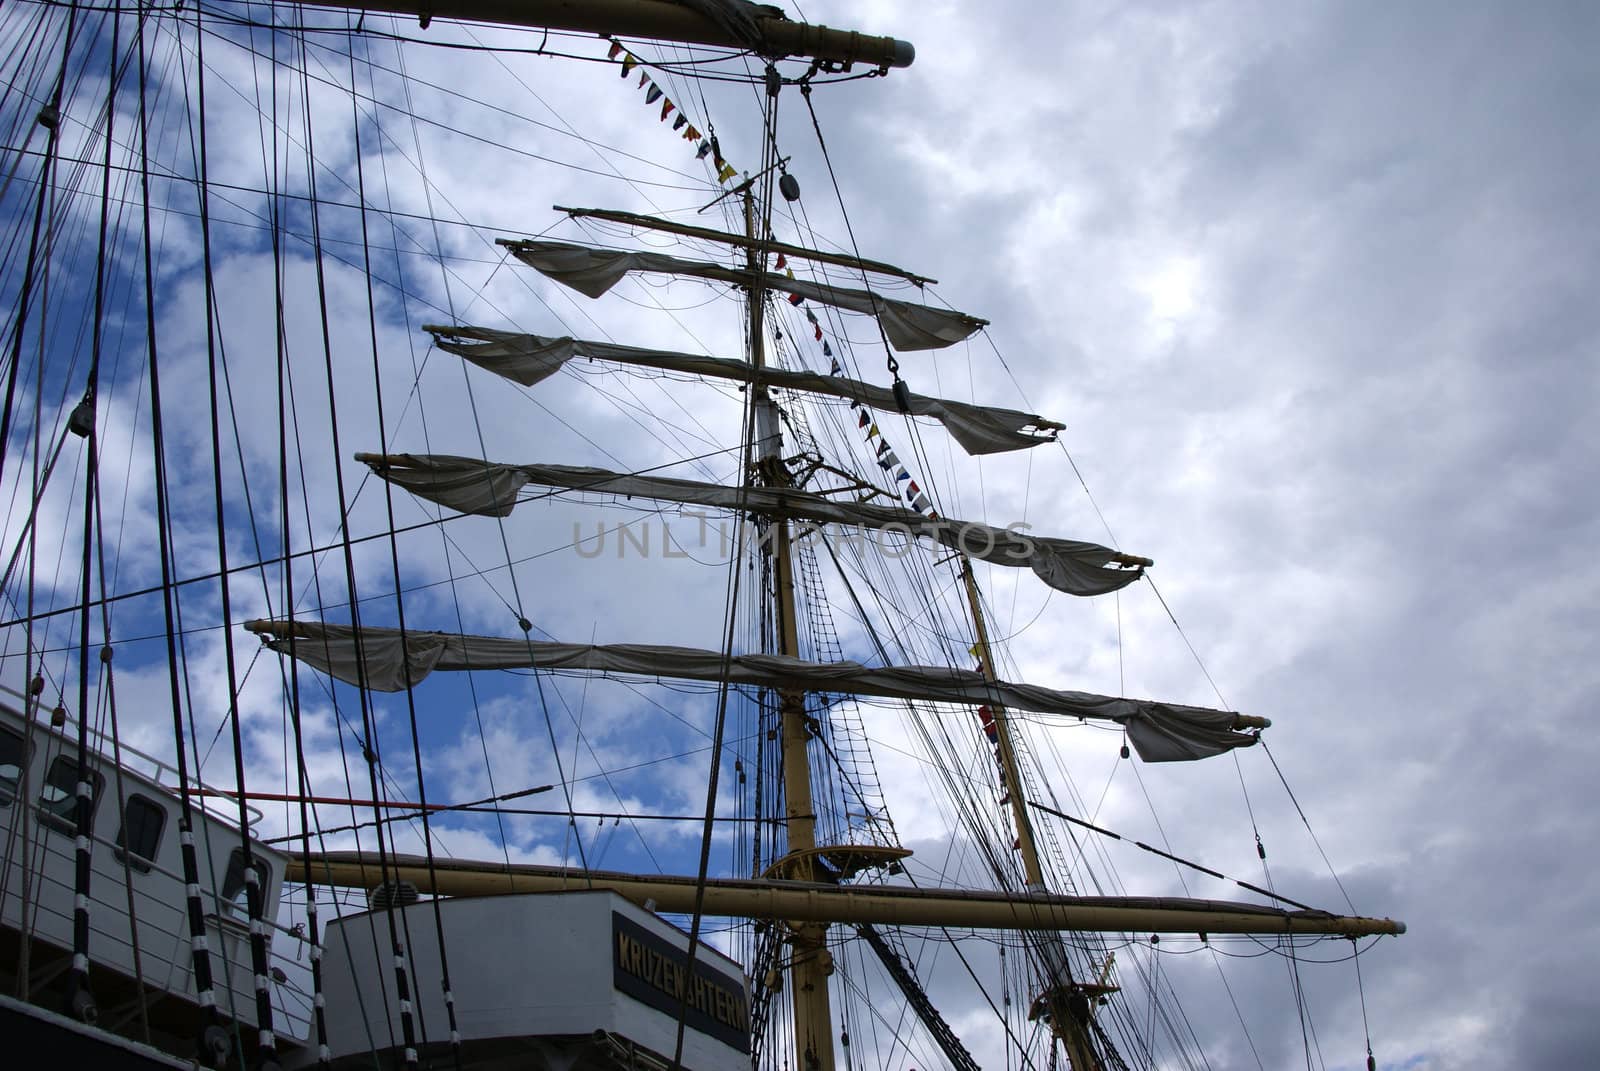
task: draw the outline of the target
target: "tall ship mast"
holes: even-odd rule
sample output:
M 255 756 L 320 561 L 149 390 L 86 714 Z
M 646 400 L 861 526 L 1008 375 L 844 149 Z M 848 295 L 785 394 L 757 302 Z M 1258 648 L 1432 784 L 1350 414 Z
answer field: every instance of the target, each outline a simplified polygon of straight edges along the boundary
M 0 771 L 3 1014 L 9 1031 L 109 1067 L 773 1068 L 1185 1066 L 1206 1059 L 1164 958 L 1203 956 L 1227 984 L 1218 948 L 1242 943 L 1289 963 L 1302 1023 L 1301 960 L 1324 940 L 1366 949 L 1403 923 L 1305 904 L 1262 874 L 1237 875 L 1102 826 L 1064 761 L 1089 749 L 1164 777 L 1254 754 L 1268 715 L 1028 681 L 997 632 L 986 586 L 1088 605 L 1145 582 L 1156 562 L 1117 546 L 988 516 L 969 477 L 1013 464 L 1066 465 L 1063 421 L 953 387 L 938 360 L 978 363 L 989 322 L 938 299 L 934 280 L 858 248 L 843 171 L 816 102 L 912 65 L 908 41 L 811 24 L 738 0 L 387 4 L 357 10 L 320 2 L 173 7 L 16 4 L 5 13 L 7 345 L 0 487 L 9 493 Z M 1120 843 L 1177 868 L 1178 885 L 1125 890 L 1112 856 Z

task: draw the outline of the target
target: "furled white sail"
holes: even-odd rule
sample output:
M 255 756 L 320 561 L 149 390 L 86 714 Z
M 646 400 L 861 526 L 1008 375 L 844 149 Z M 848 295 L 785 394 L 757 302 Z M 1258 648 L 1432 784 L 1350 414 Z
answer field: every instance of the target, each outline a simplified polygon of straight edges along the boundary
M 781 655 L 751 654 L 726 656 L 719 652 L 673 646 L 568 644 L 528 640 L 373 627 L 356 630 L 347 625 L 259 620 L 246 623 L 274 650 L 288 654 L 340 680 L 380 691 L 400 691 L 437 671 L 531 669 L 582 671 L 708 681 L 726 681 L 735 685 L 959 704 L 996 704 L 1013 709 L 1122 723 L 1145 762 L 1198 759 L 1254 743 L 1256 736 L 1237 730 L 1268 725 L 1266 720 L 1208 708 L 1114 697 L 987 679 L 976 671 L 936 666 L 868 667 L 855 662 L 816 663 Z
M 877 316 L 891 345 L 899 351 L 944 348 L 970 336 L 987 322 L 954 310 L 939 309 L 886 298 L 869 291 L 817 284 L 771 272 L 752 273 L 707 262 L 691 261 L 655 253 L 605 250 L 565 243 L 537 241 L 506 241 L 506 245 L 517 258 L 552 279 L 593 298 L 604 294 L 630 271 L 677 274 L 748 286 L 757 280 L 764 288 L 785 292 L 847 310 Z
M 758 372 L 744 361 L 561 337 L 555 338 L 469 326 L 443 327 L 426 325 L 440 347 L 504 377 L 529 387 L 552 375 L 573 359 L 596 359 L 694 375 L 715 377 L 749 383 L 757 379 L 768 385 L 855 400 L 886 412 L 898 408 L 893 391 L 852 379 L 809 372 L 764 368 Z M 938 419 L 969 454 L 977 455 L 1016 450 L 1054 441 L 1053 431 L 1062 426 L 1033 414 L 911 394 L 907 397 L 911 414 Z
M 1031 568 L 1042 581 L 1059 591 L 1082 596 L 1105 594 L 1132 583 L 1151 562 L 1087 542 L 1029 535 L 1016 528 L 998 528 L 982 523 L 926 516 L 913 510 L 861 502 L 841 502 L 793 488 L 724 486 L 673 478 L 623 474 L 597 468 L 540 464 L 508 465 L 449 455 L 357 455 L 374 473 L 418 495 L 464 513 L 506 517 L 516 505 L 519 491 L 528 484 L 754 512 L 822 524 L 848 525 L 926 537 L 963 554 L 995 565 Z

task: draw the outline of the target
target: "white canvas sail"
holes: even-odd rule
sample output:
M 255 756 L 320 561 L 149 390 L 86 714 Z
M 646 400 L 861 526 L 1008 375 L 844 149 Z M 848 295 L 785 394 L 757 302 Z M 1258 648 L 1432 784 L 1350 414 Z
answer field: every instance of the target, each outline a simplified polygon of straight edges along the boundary
M 801 371 L 765 368 L 758 371 L 744 361 L 562 337 L 555 338 L 469 326 L 425 326 L 439 347 L 503 377 L 528 386 L 541 382 L 575 359 L 602 360 L 686 374 L 714 377 L 748 383 L 759 381 L 767 385 L 848 399 L 885 411 L 898 407 L 894 391 L 853 379 Z M 938 419 L 968 454 L 983 455 L 1021 449 L 1055 441 L 1054 432 L 1063 426 L 1036 415 L 1003 408 L 974 405 L 910 393 L 907 398 L 911 414 Z
M 1153 762 L 1198 759 L 1255 743 L 1255 736 L 1238 729 L 1265 727 L 1269 722 L 1228 711 L 989 680 L 976 671 L 937 666 L 868 667 L 852 661 L 817 663 L 782 655 L 753 654 L 729 655 L 707 650 L 663 645 L 617 644 L 573 644 L 375 627 L 258 620 L 246 625 L 276 651 L 288 654 L 342 681 L 381 691 L 400 691 L 437 671 L 534 669 L 581 671 L 708 681 L 725 681 L 737 685 L 957 704 L 998 704 L 1007 708 L 1114 722 L 1123 725 L 1142 759 Z
M 514 509 L 520 489 L 530 483 L 572 491 L 587 491 L 761 513 L 815 523 L 855 526 L 928 538 L 972 558 L 1007 567 L 1029 567 L 1046 585 L 1069 594 L 1085 596 L 1109 593 L 1132 583 L 1151 562 L 1087 542 L 1027 535 L 1020 527 L 998 528 L 977 522 L 926 516 L 913 510 L 858 502 L 840 502 L 798 489 L 767 487 L 729 487 L 673 478 L 623 474 L 597 468 L 539 464 L 509 465 L 447 455 L 360 455 L 374 473 L 420 496 L 465 513 L 506 516 Z
M 780 291 L 843 309 L 876 316 L 893 348 L 904 351 L 942 348 L 964 340 L 987 322 L 954 310 L 934 308 L 886 298 L 870 291 L 817 284 L 771 272 L 752 273 L 707 262 L 692 261 L 655 253 L 605 250 L 559 242 L 518 241 L 505 243 L 518 259 L 558 282 L 590 297 L 601 297 L 630 272 L 668 273 L 721 281 L 746 286 L 758 281 L 765 289 Z

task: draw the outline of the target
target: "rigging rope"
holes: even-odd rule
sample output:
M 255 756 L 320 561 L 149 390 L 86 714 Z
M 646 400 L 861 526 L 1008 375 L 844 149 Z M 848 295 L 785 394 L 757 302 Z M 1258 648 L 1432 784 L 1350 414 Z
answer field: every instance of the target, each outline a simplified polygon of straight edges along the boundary
M 103 172 L 99 251 L 96 262 L 94 294 L 94 319 L 89 370 L 83 397 L 69 419 L 69 428 L 85 440 L 86 467 L 84 484 L 81 577 L 82 600 L 78 657 L 78 723 L 75 818 L 73 948 L 66 1012 L 82 1022 L 92 1022 L 99 1016 L 89 984 L 89 960 L 92 817 L 97 792 L 90 780 L 88 735 L 89 727 L 89 699 L 90 627 L 98 474 L 98 456 L 96 398 L 102 350 L 107 231 L 110 205 L 104 200 L 109 191 L 110 167 Z M 114 101 L 119 20 L 113 20 L 112 71 L 108 92 Z M 115 108 L 108 105 L 108 124 L 105 151 L 108 165 L 113 141 L 109 121 Z
M 39 251 L 39 240 L 47 194 L 53 191 L 62 93 L 73 42 L 78 6 L 75 2 L 69 8 L 61 62 L 50 99 L 38 115 L 37 123 L 47 129 L 46 147 L 41 167 L 42 178 L 36 198 L 29 249 L 18 300 L 18 312 L 15 318 L 3 407 L 0 411 L 0 478 L 3 476 L 9 441 L 16 386 L 22 358 L 22 349 Z
M 201 1014 L 197 1038 L 201 1051 L 217 1062 L 226 1054 L 226 1042 L 215 1000 L 194 840 L 194 807 L 187 764 L 183 712 L 184 695 L 180 682 L 179 628 L 172 568 L 173 560 L 164 425 L 155 319 L 154 276 L 150 213 L 148 92 L 145 23 L 140 19 L 138 37 L 140 163 L 146 356 L 151 402 L 151 441 L 161 582 L 160 589 L 166 628 L 167 663 L 180 805 L 179 834 L 182 872 L 185 884 L 191 967 Z
M 416 707 L 415 687 L 408 670 L 406 684 L 406 699 L 427 869 L 430 885 L 437 888 L 437 878 L 433 837 L 430 821 Z M 442 994 L 446 1011 L 450 1049 L 457 1071 L 462 1067 L 461 1038 L 457 1020 L 440 898 L 430 896 L 440 965 Z M 393 534 L 395 524 L 392 484 L 385 483 L 384 494 L 388 525 L 391 572 L 395 593 L 395 610 L 403 643 L 406 636 L 406 620 L 397 537 Z M 378 437 L 380 442 L 388 443 L 383 400 L 383 380 L 378 353 L 376 317 L 369 292 L 369 317 Z M 431 186 L 424 167 L 420 143 L 417 139 L 416 147 L 429 216 L 433 215 Z M 434 241 L 439 252 L 447 302 L 453 307 L 448 275 L 443 270 L 442 244 L 438 229 L 434 227 Z M 366 218 L 363 212 L 363 242 L 367 241 Z
M 1360 956 L 1360 950 L 1356 943 L 1356 939 L 1352 937 L 1353 959 L 1356 972 L 1366 1050 L 1366 1064 L 1368 1071 L 1376 1071 L 1376 1063 L 1373 1053 L 1367 1014 L 1364 987 L 1361 976 L 1359 960 Z
M 265 891 L 261 886 L 261 874 L 255 862 L 245 794 L 243 745 L 239 709 L 239 683 L 231 628 L 222 632 L 235 778 L 239 801 L 240 854 L 250 928 L 250 949 L 255 992 L 257 1043 L 262 1062 L 276 1062 L 276 1050 L 264 932 L 262 924 Z M 221 445 L 221 416 L 218 400 L 219 346 L 217 336 L 216 289 L 210 229 L 209 195 L 206 186 L 209 166 L 204 45 L 199 9 L 195 10 L 197 81 L 198 161 L 202 258 L 206 307 L 206 341 L 210 411 L 212 478 L 219 572 L 227 573 L 227 543 Z M 224 582 L 219 588 L 222 620 L 232 621 L 230 586 Z
M 361 145 L 361 118 L 356 96 L 357 85 L 355 47 L 352 38 L 347 50 L 358 199 L 366 283 L 368 333 L 374 376 L 379 375 L 376 303 L 372 281 L 372 263 L 365 183 L 365 165 Z M 396 997 L 399 1002 L 403 1043 L 402 1058 L 408 1068 L 415 1069 L 419 1063 L 417 1025 L 414 1021 L 407 941 L 401 937 L 396 911 L 400 896 L 386 897 L 384 911 L 393 958 Z M 364 679 L 361 684 L 364 741 L 363 745 L 373 800 L 380 799 L 377 772 L 380 763 L 377 727 Z M 376 827 L 383 885 L 387 887 L 390 881 L 383 824 Z M 351 589 L 352 624 L 358 629 L 355 601 L 355 576 L 353 564 L 348 557 L 348 531 L 346 527 L 347 582 Z M 375 390 L 382 440 L 382 390 Z M 408 708 L 412 702 L 409 672 L 407 678 Z M 332 392 L 332 364 L 328 368 L 330 399 Z M 403 604 L 396 607 L 403 626 Z M 389 542 L 393 556 L 393 535 Z M 393 533 L 392 514 L 389 532 Z M 341 516 L 349 515 L 341 507 Z

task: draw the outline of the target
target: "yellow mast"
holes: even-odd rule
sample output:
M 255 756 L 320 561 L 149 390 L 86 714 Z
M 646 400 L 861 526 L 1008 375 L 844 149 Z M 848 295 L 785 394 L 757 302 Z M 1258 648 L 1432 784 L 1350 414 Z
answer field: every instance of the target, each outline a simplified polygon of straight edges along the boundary
M 1103 1066 L 1091 1042 L 1088 1019 L 1092 1005 L 1082 997 L 1072 977 L 1065 943 L 1058 934 L 1050 934 L 1035 945 L 1042 958 L 1048 975 L 1042 997 L 1050 1013 L 1051 1028 L 1062 1043 L 1072 1071 L 1102 1071 Z M 998 704 L 990 704 L 1004 788 L 1012 814 L 1028 892 L 1036 896 L 1047 892 L 1006 710 Z M 979 592 L 970 560 L 962 554 L 959 568 L 970 606 L 976 637 L 975 650 L 984 677 L 992 682 L 997 679 Z
M 794 1005 L 796 1068 L 800 1071 L 834 1071 L 832 1013 L 827 981 L 832 972 L 832 958 L 826 947 L 826 923 L 807 922 L 789 925 L 791 991 Z M 786 690 L 780 696 L 781 759 L 784 788 L 787 863 L 775 878 L 810 882 L 815 879 L 815 820 L 810 783 L 809 740 L 804 691 Z M 791 480 L 782 463 L 781 429 L 776 408 L 758 378 L 752 385 L 755 414 L 751 433 L 756 437 L 752 478 L 758 477 L 769 486 L 786 486 Z M 775 536 L 771 551 L 776 590 L 780 654 L 799 658 L 798 624 L 788 520 L 775 517 Z M 754 193 L 748 182 L 743 195 L 747 239 L 746 260 L 752 283 L 749 293 L 749 348 L 751 364 L 758 370 L 764 366 L 763 305 Z
M 997 748 L 1001 760 L 1003 784 L 1012 813 L 1027 886 L 1030 892 L 1045 892 L 1042 871 L 1009 728 L 1007 710 L 998 704 L 989 704 L 995 728 Z M 979 594 L 970 560 L 963 555 L 959 558 L 961 575 L 969 602 L 976 632 L 975 650 L 984 677 L 991 682 L 998 680 L 989 645 L 986 623 L 982 613 Z
M 850 925 L 859 923 L 1015 931 L 1072 931 L 1120 933 L 1310 935 L 1350 937 L 1404 934 L 1404 922 L 1300 910 L 1285 911 L 1253 904 L 1183 899 L 1023 895 L 988 890 L 926 889 L 897 885 L 837 885 L 817 882 L 711 878 L 705 882 L 704 912 L 712 916 Z M 698 882 L 694 875 L 641 875 L 530 864 L 436 859 L 433 878 L 423 857 L 390 854 L 386 859 L 391 879 L 412 883 L 421 893 L 451 896 L 515 895 L 583 889 L 611 890 L 632 901 L 672 915 L 694 912 Z M 373 889 L 383 882 L 376 852 L 330 852 L 312 854 L 309 879 L 326 886 Z M 296 857 L 286 862 L 286 878 L 299 882 L 307 879 L 305 863 Z

